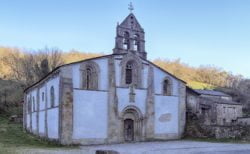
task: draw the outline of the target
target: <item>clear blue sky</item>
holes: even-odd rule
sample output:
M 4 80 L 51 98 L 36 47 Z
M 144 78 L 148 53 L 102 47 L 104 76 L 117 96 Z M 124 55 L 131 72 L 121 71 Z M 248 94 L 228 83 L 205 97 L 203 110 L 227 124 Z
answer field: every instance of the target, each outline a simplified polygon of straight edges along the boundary
M 180 58 L 184 62 L 192 66 L 197 66 L 210 64 L 220 67 L 235 74 L 242 74 L 246 77 L 250 77 L 250 0 L 131 0 L 133 2 L 135 9 L 134 13 L 144 29 L 146 33 L 146 48 L 149 59 L 161 58 L 172 59 Z M 0 46 L 7 46 L 34 49 L 42 48 L 46 46 L 51 47 L 57 47 L 65 51 L 72 49 L 88 52 L 102 52 L 109 55 L 114 47 L 115 29 L 117 22 L 121 22 L 127 16 L 129 12 L 127 8 L 130 0 L 28 0 L 0 0 Z

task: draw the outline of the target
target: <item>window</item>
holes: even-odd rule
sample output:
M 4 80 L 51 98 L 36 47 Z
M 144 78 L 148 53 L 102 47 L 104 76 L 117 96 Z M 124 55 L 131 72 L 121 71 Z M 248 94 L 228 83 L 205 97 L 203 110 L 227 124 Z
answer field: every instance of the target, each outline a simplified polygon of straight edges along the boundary
M 54 92 L 54 88 L 53 85 L 50 89 L 50 99 L 51 107 L 54 107 L 55 105 L 55 97 Z
M 168 84 L 169 86 L 168 80 L 164 80 L 164 84 L 163 89 L 165 95 L 167 95 L 168 91 Z
M 33 113 L 36 109 L 35 104 L 35 99 L 33 95 Z
M 92 90 L 97 89 L 95 81 L 96 82 L 98 82 L 94 80 L 96 80 L 96 74 L 94 70 L 91 66 L 87 66 L 86 70 L 84 71 L 85 73 L 83 75 L 83 79 L 85 84 L 84 84 L 83 88 L 88 90 Z
M 120 85 L 123 87 L 129 87 L 132 83 L 135 88 L 141 88 L 142 86 L 142 75 L 143 65 L 141 59 L 139 57 L 135 56 L 132 57 L 130 54 L 126 54 L 128 55 L 125 55 L 120 63 L 121 67 L 121 74 Z
M 167 95 L 168 96 L 172 95 L 172 83 L 170 79 L 169 78 L 165 78 L 163 82 L 163 95 Z
M 140 44 L 139 39 L 139 35 L 137 34 L 135 35 L 134 36 L 134 41 L 133 46 L 134 44 L 134 49 L 135 51 L 139 51 L 140 49 L 139 50 L 140 45 L 139 47 Z
M 30 113 L 32 108 L 31 105 L 32 107 L 31 96 L 28 100 L 28 113 Z
M 127 63 L 126 68 L 126 77 L 125 81 L 126 79 L 126 84 L 131 84 L 133 80 L 133 76 L 132 78 L 133 74 L 133 64 L 131 61 Z
M 86 89 L 91 89 L 91 75 L 92 73 L 90 68 L 87 68 L 86 73 Z
M 129 33 L 128 32 L 124 32 L 123 46 L 123 49 L 128 50 L 129 48 Z
M 81 76 L 80 86 L 82 89 L 91 90 L 96 90 L 98 89 L 99 69 L 99 65 L 94 62 L 87 62 L 89 63 L 84 63 L 80 66 Z
M 42 94 L 42 101 L 44 101 L 45 95 L 43 91 Z

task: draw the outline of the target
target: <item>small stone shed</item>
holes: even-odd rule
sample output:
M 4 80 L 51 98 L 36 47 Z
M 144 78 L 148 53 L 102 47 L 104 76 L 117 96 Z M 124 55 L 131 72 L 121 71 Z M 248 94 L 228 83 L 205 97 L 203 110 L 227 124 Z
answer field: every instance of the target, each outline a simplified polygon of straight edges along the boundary
M 187 88 L 187 112 L 190 113 L 195 114 L 199 119 L 203 119 L 205 125 L 231 125 L 236 123 L 238 118 L 243 116 L 242 115 L 242 109 L 243 105 L 237 102 L 233 101 L 231 96 L 222 92 L 210 90 L 196 90 L 189 88 Z

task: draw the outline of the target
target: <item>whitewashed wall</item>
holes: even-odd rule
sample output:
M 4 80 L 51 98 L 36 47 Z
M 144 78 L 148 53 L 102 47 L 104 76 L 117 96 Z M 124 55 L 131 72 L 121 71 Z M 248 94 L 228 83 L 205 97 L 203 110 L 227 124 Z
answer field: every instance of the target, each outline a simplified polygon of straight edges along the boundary
M 154 81 L 155 93 L 158 94 L 162 94 L 163 92 L 162 93 L 163 88 L 163 84 L 162 84 L 165 77 L 169 77 L 172 81 L 173 86 L 173 90 L 172 92 L 174 93 L 171 93 L 175 96 L 178 96 L 179 94 L 178 87 L 178 83 L 179 81 L 163 71 L 156 67 L 154 67 Z
M 29 130 L 30 126 L 30 116 L 31 115 L 27 114 L 26 118 L 27 124 L 26 122 L 26 126 Z
M 39 134 L 43 136 L 45 135 L 45 111 L 40 111 L 39 114 Z
M 48 122 L 48 137 L 54 139 L 58 139 L 59 135 L 59 115 L 58 108 L 52 108 L 54 109 L 49 109 L 47 114 L 48 114 L 47 120 Z
M 99 76 L 98 82 L 99 80 L 99 90 L 107 90 L 108 88 L 108 59 L 106 58 L 102 58 L 93 60 L 92 61 L 96 63 L 97 63 L 100 69 L 99 75 L 98 78 Z M 81 63 L 76 64 L 72 65 L 73 81 L 73 87 L 76 88 L 80 88 L 80 78 L 81 76 L 80 71 L 80 67 Z
M 108 106 L 107 102 L 108 98 L 107 96 L 107 92 L 95 91 L 78 90 L 74 90 L 74 94 L 73 97 L 74 101 L 73 108 L 73 139 L 82 139 L 86 138 L 87 139 L 92 138 L 94 139 L 107 138 L 107 126 L 108 120 L 107 122 L 108 111 L 107 106 Z
M 36 122 L 37 124 L 36 118 L 37 120 L 36 116 L 36 112 L 33 112 L 32 115 L 32 130 L 34 133 L 37 129 L 37 127 Z
M 47 113 L 48 131 L 48 137 L 54 139 L 58 139 L 59 137 L 59 113 L 58 109 L 59 101 L 59 88 L 60 80 L 59 76 L 56 77 L 50 80 L 46 83 L 47 93 L 47 106 L 48 108 Z M 56 108 L 51 108 L 51 97 L 50 90 L 52 86 L 54 87 L 55 107 Z
M 37 128 L 37 121 L 36 112 L 34 112 L 34 107 L 37 111 L 37 89 L 35 89 L 30 93 L 31 99 L 31 103 L 32 101 L 31 105 L 31 109 L 32 115 L 31 119 L 32 121 L 32 131 L 35 132 L 36 132 Z
M 59 76 L 57 77 L 52 79 L 48 81 L 46 85 L 47 87 L 47 105 L 49 109 L 51 106 L 51 101 L 50 103 L 51 99 L 50 90 L 52 86 L 54 87 L 54 91 L 55 97 L 54 95 L 55 99 L 55 106 L 58 106 L 59 104 L 59 88 L 60 80 Z
M 48 123 L 48 134 L 49 138 L 58 139 L 59 135 L 58 132 L 59 126 L 58 128 L 59 122 L 59 115 L 58 111 L 59 99 L 59 85 L 60 79 L 58 75 L 57 77 L 50 79 L 46 82 L 40 85 L 39 96 L 39 111 L 37 109 L 38 102 L 37 97 L 37 88 L 32 89 L 31 91 L 27 93 L 29 99 L 31 95 L 31 102 L 32 100 L 31 106 L 32 114 L 32 118 L 30 119 L 29 114 L 27 114 L 27 121 L 26 125 L 28 129 L 29 128 L 30 122 L 32 119 L 32 131 L 34 134 L 37 129 L 37 119 L 36 114 L 39 112 L 39 125 L 38 123 L 39 130 L 39 134 L 44 135 L 45 133 L 45 119 L 46 101 L 47 99 L 48 108 L 52 107 L 51 106 L 50 97 L 50 89 L 52 85 L 54 87 L 55 101 L 55 108 L 51 109 L 48 110 L 48 115 L 47 119 Z M 33 110 L 33 96 L 35 100 L 35 107 L 36 111 L 34 113 Z M 27 100 L 27 104 L 26 108 L 28 112 L 28 98 Z M 42 94 L 44 91 L 44 101 L 42 98 Z
M 155 134 L 165 134 L 178 133 L 178 114 L 179 110 L 178 103 L 178 97 L 170 96 L 155 96 L 155 128 Z M 165 120 L 161 120 L 159 119 L 164 119 L 165 117 Z
M 179 112 L 179 91 L 178 84 L 178 80 L 167 73 L 156 67 L 154 67 L 154 78 L 155 98 L 155 126 L 154 124 L 155 130 L 155 134 L 177 134 L 179 125 L 178 126 L 179 120 L 178 114 Z M 166 77 L 168 77 L 172 82 L 172 95 L 170 96 L 163 96 L 163 82 Z
M 46 85 L 45 84 L 40 88 L 39 93 L 39 97 L 40 95 L 39 99 L 40 101 L 39 102 L 39 106 L 40 110 L 45 110 L 45 106 L 46 94 Z M 44 92 L 44 100 L 42 100 L 42 95 Z
M 136 89 L 135 92 L 136 96 L 135 94 L 135 102 L 129 102 L 129 96 L 130 90 L 127 88 L 117 88 L 118 104 L 118 111 L 121 112 L 128 106 L 131 105 L 138 107 L 142 113 L 143 114 L 145 114 L 146 100 L 147 95 L 147 91 L 145 90 Z

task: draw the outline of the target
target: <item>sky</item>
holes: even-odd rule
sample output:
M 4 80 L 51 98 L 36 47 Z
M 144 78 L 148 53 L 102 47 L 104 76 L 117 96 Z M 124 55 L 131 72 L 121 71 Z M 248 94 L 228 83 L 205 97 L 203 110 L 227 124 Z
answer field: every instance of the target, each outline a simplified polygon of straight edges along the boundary
M 218 67 L 236 74 L 241 74 L 250 79 L 250 0 L 0 0 L 0 46 L 15 47 L 30 49 L 40 49 L 46 47 L 56 47 L 66 51 L 73 49 L 87 52 L 111 54 L 115 44 L 115 29 L 118 22 L 122 22 L 129 13 L 128 4 L 132 1 L 135 9 L 133 12 L 145 31 L 146 49 L 149 61 L 158 58 L 173 60 L 180 58 L 182 62 L 189 64 L 191 66 L 210 65 Z

